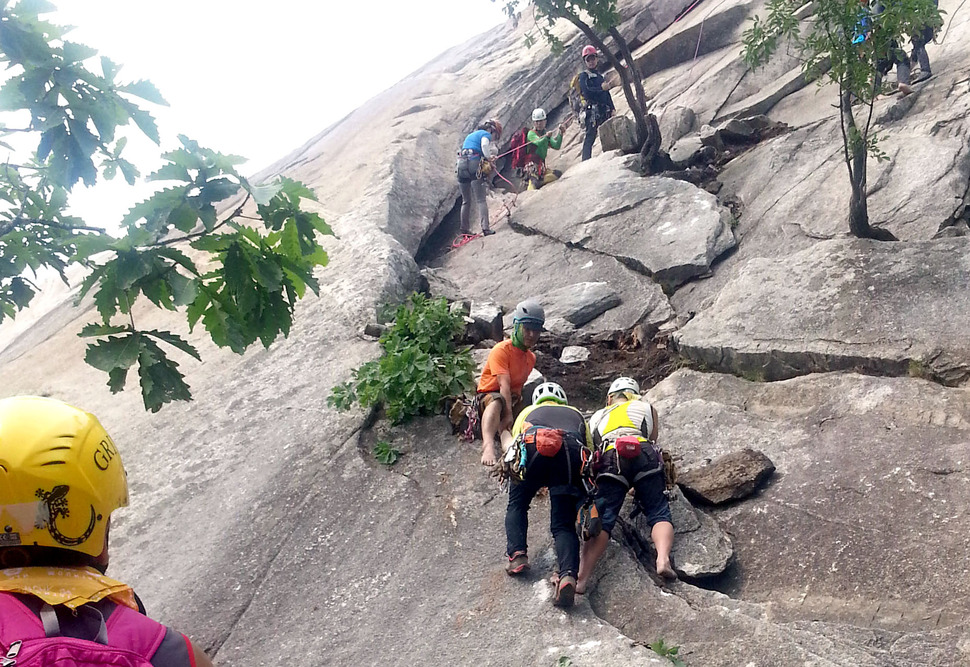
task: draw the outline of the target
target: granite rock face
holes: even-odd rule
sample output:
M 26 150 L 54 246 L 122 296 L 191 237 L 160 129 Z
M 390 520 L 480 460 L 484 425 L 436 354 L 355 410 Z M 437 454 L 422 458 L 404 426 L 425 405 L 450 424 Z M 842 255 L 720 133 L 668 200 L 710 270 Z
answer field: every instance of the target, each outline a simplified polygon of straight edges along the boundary
M 783 379 L 810 372 L 851 369 L 890 375 L 920 374 L 954 386 L 970 379 L 970 343 L 964 333 L 970 329 L 970 295 L 964 287 L 970 283 L 970 245 L 965 237 L 899 244 L 857 240 L 832 240 L 780 259 L 752 259 L 739 269 L 736 277 L 723 288 L 711 308 L 700 313 L 673 336 L 682 354 L 711 368 L 768 380 Z
M 781 382 L 758 383 L 720 374 L 680 370 L 659 384 L 647 395 L 662 417 L 664 444 L 688 469 L 737 450 L 739 443 L 765 453 L 777 468 L 772 480 L 754 497 L 709 511 L 732 537 L 740 572 L 731 594 L 748 601 L 771 601 L 775 619 L 811 618 L 864 628 L 913 633 L 940 631 L 955 641 L 967 640 L 960 621 L 970 607 L 970 588 L 962 572 L 970 519 L 959 509 L 970 486 L 966 463 L 970 454 L 970 393 L 965 389 L 954 389 L 916 378 L 882 378 L 847 372 L 809 375 Z M 929 660 L 927 664 L 958 664 L 962 650 L 952 662 Z M 928 586 L 925 573 L 934 573 Z
M 685 182 L 635 175 L 628 159 L 606 153 L 579 165 L 582 130 L 574 123 L 548 162 L 565 176 L 537 192 L 489 196 L 496 234 L 416 262 L 454 218 L 458 191 L 453 172 L 455 147 L 484 117 L 498 116 L 509 130 L 527 124 L 532 108 L 543 106 L 557 123 L 568 115 L 564 96 L 586 39 L 564 23 L 552 28 L 567 46 L 564 54 L 522 46 L 527 21 L 499 27 L 443 54 L 251 180 L 290 175 L 313 186 L 338 237 L 325 239 L 332 262 L 320 271 L 321 293 L 300 303 L 289 339 L 241 357 L 213 347 L 199 331 L 182 331 L 168 313 L 135 305 L 139 327 L 177 330 L 203 352 L 204 364 L 180 357 L 196 401 L 147 415 L 135 391 L 111 396 L 103 375 L 83 364 L 85 342 L 75 333 L 93 318 L 90 299 L 75 307 L 52 288 L 19 325 L 0 327 L 0 394 L 55 395 L 98 414 L 124 454 L 133 504 L 113 516 L 111 576 L 132 583 L 156 618 L 190 634 L 223 665 L 416 664 L 549 665 L 565 655 L 577 666 L 664 664 L 642 645 L 663 637 L 697 665 L 965 665 L 970 659 L 967 516 L 970 401 L 967 397 L 970 267 L 967 263 L 970 97 L 966 92 L 970 27 L 950 0 L 940 43 L 928 46 L 936 75 L 909 98 L 878 100 L 873 113 L 887 160 L 868 164 L 871 221 L 902 240 L 888 245 L 845 239 L 848 191 L 832 86 L 807 86 L 796 55 L 783 48 L 767 67 L 751 72 L 738 57 L 740 33 L 762 5 L 741 0 L 704 4 L 628 0 L 618 8 L 667 148 L 699 142 L 698 128 L 763 113 L 792 127 L 729 161 L 716 177 L 723 185 L 716 197 Z M 548 500 L 535 501 L 530 536 L 533 575 L 519 582 L 504 574 L 503 496 L 480 468 L 477 448 L 455 442 L 443 417 L 392 429 L 367 412 L 336 413 L 325 403 L 329 391 L 380 350 L 358 334 L 380 309 L 416 289 L 509 311 L 526 296 L 545 296 L 578 285 L 597 285 L 584 306 L 555 315 L 566 342 L 592 344 L 636 328 L 647 342 L 656 330 L 677 328 L 676 345 L 705 372 L 680 370 L 650 392 L 660 414 L 662 442 L 689 471 L 745 446 L 766 453 L 778 470 L 756 495 L 699 513 L 677 499 L 674 561 L 686 579 L 715 576 L 725 594 L 674 581 L 662 588 L 634 556 L 649 544 L 616 534 L 584 600 L 569 614 L 551 608 L 552 541 L 547 528 Z M 378 464 L 371 453 L 377 439 L 390 439 L 404 454 L 392 469 Z M 620 114 L 628 112 L 620 90 L 611 91 Z

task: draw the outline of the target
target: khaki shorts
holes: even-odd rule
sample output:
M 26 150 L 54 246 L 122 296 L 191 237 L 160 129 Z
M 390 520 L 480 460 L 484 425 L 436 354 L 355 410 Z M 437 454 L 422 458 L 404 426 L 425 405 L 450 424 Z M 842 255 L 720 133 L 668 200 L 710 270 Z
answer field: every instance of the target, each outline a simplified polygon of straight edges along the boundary
M 486 409 L 492 402 L 497 401 L 501 403 L 503 413 L 506 409 L 505 400 L 500 392 L 485 392 L 477 394 L 475 400 L 478 411 L 479 419 L 482 419 Z

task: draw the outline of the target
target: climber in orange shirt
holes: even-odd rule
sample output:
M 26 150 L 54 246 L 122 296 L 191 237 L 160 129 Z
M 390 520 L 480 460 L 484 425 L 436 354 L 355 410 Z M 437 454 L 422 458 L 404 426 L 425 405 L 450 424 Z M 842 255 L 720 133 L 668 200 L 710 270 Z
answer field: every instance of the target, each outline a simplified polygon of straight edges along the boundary
M 544 309 L 535 301 L 527 300 L 518 304 L 513 315 L 513 329 L 511 338 L 496 344 L 489 353 L 477 390 L 476 401 L 480 418 L 483 443 L 481 464 L 493 467 L 500 459 L 500 453 L 495 441 L 500 432 L 511 430 L 514 408 L 521 400 L 522 389 L 535 365 L 536 358 L 531 349 L 538 341 L 545 319 Z

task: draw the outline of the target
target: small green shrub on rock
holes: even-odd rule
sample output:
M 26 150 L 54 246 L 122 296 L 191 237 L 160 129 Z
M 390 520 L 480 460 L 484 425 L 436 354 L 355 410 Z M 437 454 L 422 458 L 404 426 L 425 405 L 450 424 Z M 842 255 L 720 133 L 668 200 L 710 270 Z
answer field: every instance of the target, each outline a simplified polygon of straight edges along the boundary
M 395 464 L 402 453 L 391 446 L 389 442 L 385 441 L 378 441 L 373 448 L 374 455 L 377 461 L 388 466 Z
M 678 655 L 680 648 L 679 646 L 666 644 L 664 638 L 660 639 L 648 645 L 650 649 L 659 655 L 668 659 L 676 667 L 685 667 L 685 663 Z
M 400 423 L 420 414 L 434 414 L 443 397 L 458 394 L 472 386 L 474 363 L 467 347 L 458 347 L 455 342 L 465 328 L 462 314 L 450 312 L 446 299 L 431 300 L 416 292 L 397 309 L 394 322 L 378 340 L 384 354 L 378 359 L 366 363 L 353 371 L 353 380 L 334 387 L 328 401 L 329 406 L 346 411 L 356 402 L 365 408 L 380 404 L 385 405 L 387 416 L 392 422 Z

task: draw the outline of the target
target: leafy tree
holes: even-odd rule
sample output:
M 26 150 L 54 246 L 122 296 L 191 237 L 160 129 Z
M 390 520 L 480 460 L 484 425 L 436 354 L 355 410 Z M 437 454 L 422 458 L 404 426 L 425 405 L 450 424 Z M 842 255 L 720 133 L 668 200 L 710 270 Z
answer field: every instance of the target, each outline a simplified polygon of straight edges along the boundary
M 901 48 L 903 36 L 916 34 L 926 26 L 942 26 L 940 13 L 931 0 L 889 0 L 881 12 L 870 8 L 868 0 L 814 0 L 812 18 L 803 26 L 794 13 L 803 3 L 799 0 L 768 0 L 764 19 L 756 15 L 743 35 L 743 58 L 750 67 L 764 65 L 782 42 L 787 42 L 802 53 L 804 70 L 811 76 L 820 76 L 824 71 L 826 79 L 838 85 L 840 120 L 843 141 L 843 155 L 850 179 L 849 229 L 856 237 L 883 240 L 897 240 L 888 230 L 870 227 L 867 206 L 867 158 L 886 159 L 878 147 L 878 138 L 872 127 L 873 104 L 880 91 L 880 65 L 885 71 L 892 56 L 906 57 Z M 854 109 L 854 102 L 862 103 Z
M 353 371 L 353 380 L 334 387 L 327 402 L 333 407 L 346 411 L 356 402 L 365 408 L 384 404 L 389 420 L 403 422 L 418 414 L 435 414 L 443 397 L 460 394 L 471 386 L 474 365 L 468 347 L 458 348 L 455 342 L 465 328 L 463 315 L 450 309 L 445 299 L 430 300 L 416 292 L 396 310 L 394 323 L 382 335 L 379 341 L 383 353 L 381 357 L 362 365 Z
M 524 4 L 531 7 L 536 20 L 536 28 L 556 53 L 563 51 L 564 43 L 551 31 L 557 19 L 565 19 L 578 28 L 593 46 L 605 55 L 620 77 L 624 94 L 634 116 L 638 138 L 638 144 L 643 145 L 654 133 L 659 146 L 659 129 L 652 129 L 646 113 L 646 97 L 638 70 L 628 45 L 616 27 L 621 23 L 616 0 L 525 0 Z M 603 33 L 612 38 L 628 66 L 623 65 L 600 37 Z M 520 0 L 503 0 L 506 14 L 516 20 Z M 526 36 L 526 42 L 529 47 L 534 44 L 535 38 L 531 33 Z
M 317 235 L 333 233 L 322 217 L 301 208 L 302 201 L 317 199 L 303 184 L 284 178 L 268 185 L 253 185 L 235 169 L 244 160 L 209 150 L 180 135 L 181 148 L 162 154 L 166 164 L 147 178 L 167 185 L 129 211 L 122 221 L 123 235 L 117 238 L 67 212 L 70 192 L 77 184 L 92 185 L 101 177 L 111 179 L 120 173 L 130 185 L 140 176 L 137 167 L 122 156 L 128 138 L 119 132 L 131 123 L 157 145 L 161 141 L 153 117 L 134 100 L 166 104 L 157 90 L 149 81 L 117 82 L 118 66 L 103 56 L 97 63 L 100 74 L 87 67 L 96 51 L 65 39 L 66 30 L 39 18 L 56 8 L 44 0 L 0 1 L 0 59 L 9 73 L 0 90 L 0 145 L 13 152 L 10 142 L 28 141 L 37 146 L 26 159 L 0 165 L 0 323 L 28 305 L 38 289 L 30 276 L 47 267 L 67 281 L 64 270 L 73 263 L 90 269 L 80 294 L 92 293 L 101 321 L 85 326 L 79 335 L 96 339 L 87 347 L 86 362 L 108 373 L 108 385 L 114 393 L 123 389 L 130 369 L 136 365 L 145 407 L 154 412 L 170 401 L 192 398 L 177 363 L 165 352 L 173 347 L 199 360 L 198 350 L 174 332 L 138 329 L 131 312 L 141 297 L 160 308 L 183 312 L 191 330 L 200 322 L 215 343 L 241 353 L 257 340 L 266 346 L 290 330 L 295 303 L 308 288 L 318 291 L 313 269 L 328 262 Z M 255 202 L 257 216 L 245 215 L 249 202 Z

